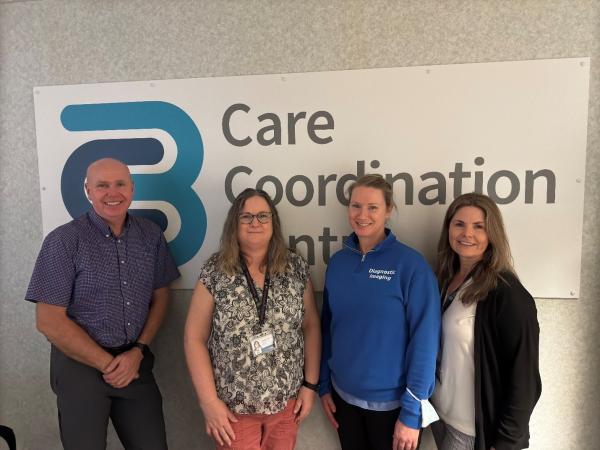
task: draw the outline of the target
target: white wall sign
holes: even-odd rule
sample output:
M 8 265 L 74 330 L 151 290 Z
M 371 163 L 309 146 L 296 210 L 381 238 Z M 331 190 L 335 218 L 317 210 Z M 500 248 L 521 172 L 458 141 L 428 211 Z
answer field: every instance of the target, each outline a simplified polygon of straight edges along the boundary
M 399 239 L 423 252 L 432 262 L 445 209 L 456 195 L 475 190 L 488 194 L 499 203 L 507 226 L 517 270 L 524 284 L 537 297 L 576 298 L 579 293 L 589 74 L 589 58 L 563 59 L 309 73 L 39 87 L 34 92 L 44 234 L 88 208 L 81 185 L 87 163 L 102 156 L 114 156 L 130 164 L 137 190 L 132 207 L 162 221 L 183 275 L 175 287 L 193 288 L 200 265 L 216 249 L 230 198 L 246 187 L 262 187 L 275 197 L 283 221 L 285 238 L 310 261 L 316 288 L 321 289 L 326 261 L 349 232 L 344 201 L 346 183 L 362 173 L 381 173 L 393 182 L 398 211 L 389 224 Z

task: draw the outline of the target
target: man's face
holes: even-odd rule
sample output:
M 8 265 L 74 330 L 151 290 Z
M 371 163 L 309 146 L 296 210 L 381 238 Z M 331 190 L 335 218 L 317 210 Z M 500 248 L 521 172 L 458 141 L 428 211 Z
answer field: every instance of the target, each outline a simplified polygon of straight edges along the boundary
M 132 201 L 133 193 L 133 185 L 127 166 L 115 160 L 105 159 L 93 163 L 88 170 L 87 179 L 85 186 L 88 197 L 96 213 L 104 219 L 110 224 L 120 224 L 125 219 L 127 211 Z

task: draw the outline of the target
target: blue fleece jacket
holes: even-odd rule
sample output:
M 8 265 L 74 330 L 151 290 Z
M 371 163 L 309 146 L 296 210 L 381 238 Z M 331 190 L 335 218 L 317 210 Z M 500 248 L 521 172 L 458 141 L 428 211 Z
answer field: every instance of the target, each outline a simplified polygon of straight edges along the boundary
M 407 392 L 407 388 L 420 400 L 428 399 L 435 386 L 435 369 L 440 333 L 440 305 L 437 282 L 428 264 L 418 252 L 399 242 L 391 231 L 386 229 L 386 239 L 365 254 L 361 254 L 354 233 L 344 243 L 344 248 L 331 257 L 326 274 L 322 316 L 322 333 L 323 343 L 320 378 L 320 396 L 330 392 L 332 375 L 341 390 L 360 399 L 377 402 L 401 400 L 399 421 L 412 428 L 421 428 L 421 404 Z

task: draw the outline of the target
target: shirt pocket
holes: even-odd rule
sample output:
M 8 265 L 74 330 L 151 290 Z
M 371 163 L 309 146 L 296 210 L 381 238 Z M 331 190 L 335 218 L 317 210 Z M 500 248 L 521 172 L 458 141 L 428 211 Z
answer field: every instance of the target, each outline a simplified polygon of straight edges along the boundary
M 464 316 L 457 319 L 457 324 L 460 326 L 469 326 L 473 324 L 474 324 L 475 318 L 475 314 L 473 313 L 474 314 L 469 314 Z
M 472 342 L 474 334 L 475 313 L 471 314 L 470 313 L 455 319 L 454 336 L 452 336 L 456 339 L 460 339 L 461 342 Z

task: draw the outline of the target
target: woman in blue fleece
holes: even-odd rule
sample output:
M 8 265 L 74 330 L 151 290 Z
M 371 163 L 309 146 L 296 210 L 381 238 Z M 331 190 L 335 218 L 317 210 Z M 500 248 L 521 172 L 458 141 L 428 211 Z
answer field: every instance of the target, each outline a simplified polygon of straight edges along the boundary
M 337 431 L 343 449 L 372 450 L 413 450 L 417 447 L 420 429 L 431 421 L 431 407 L 427 400 L 435 387 L 435 368 L 440 334 L 440 312 L 437 282 L 429 266 L 419 253 L 398 241 L 385 224 L 394 206 L 391 186 L 379 175 L 364 175 L 350 186 L 348 216 L 353 232 L 344 243 L 344 247 L 331 258 L 327 269 L 324 293 L 322 319 L 323 344 L 320 379 L 321 401 L 328 420 Z

